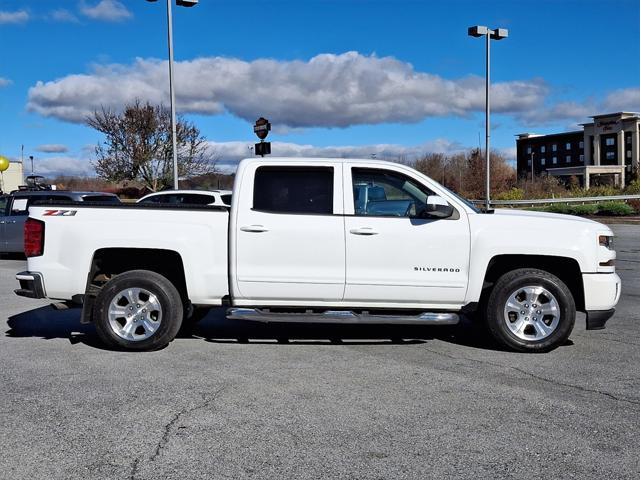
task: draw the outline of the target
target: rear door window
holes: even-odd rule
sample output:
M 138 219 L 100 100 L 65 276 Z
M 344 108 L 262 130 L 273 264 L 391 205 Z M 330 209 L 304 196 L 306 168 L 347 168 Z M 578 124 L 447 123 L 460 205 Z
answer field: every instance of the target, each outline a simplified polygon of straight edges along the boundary
M 253 209 L 263 211 L 275 213 L 315 214 L 333 214 L 333 177 L 334 173 L 332 167 L 278 167 L 265 166 L 258 168 L 255 175 L 254 186 Z

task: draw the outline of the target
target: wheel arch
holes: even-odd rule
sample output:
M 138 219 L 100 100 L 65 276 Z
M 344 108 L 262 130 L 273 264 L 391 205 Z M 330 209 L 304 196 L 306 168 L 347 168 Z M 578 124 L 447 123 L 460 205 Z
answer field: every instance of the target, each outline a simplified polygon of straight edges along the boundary
M 582 279 L 582 275 L 579 264 L 575 259 L 568 257 L 537 255 L 528 255 L 506 254 L 493 256 L 489 262 L 485 274 L 481 302 L 487 297 L 494 283 L 504 274 L 510 271 L 521 268 L 534 268 L 546 271 L 556 276 L 566 284 L 570 291 L 574 299 L 577 311 L 584 311 L 585 306 L 584 293 L 584 287 Z
M 148 270 L 161 275 L 166 278 L 176 287 L 184 303 L 189 299 L 183 260 L 179 253 L 175 251 L 163 249 L 137 248 L 101 248 L 94 252 L 89 270 L 83 304 L 82 323 L 90 323 L 94 300 L 101 288 L 113 277 L 131 270 Z

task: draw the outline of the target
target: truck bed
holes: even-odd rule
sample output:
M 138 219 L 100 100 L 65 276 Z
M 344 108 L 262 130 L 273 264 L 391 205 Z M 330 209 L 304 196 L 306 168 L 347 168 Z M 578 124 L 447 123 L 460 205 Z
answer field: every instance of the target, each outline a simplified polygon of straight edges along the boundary
M 30 217 L 45 222 L 45 255 L 29 259 L 30 269 L 36 272 L 46 269 L 47 273 L 44 287 L 47 297 L 69 301 L 74 295 L 84 293 L 95 253 L 115 248 L 136 255 L 137 249 L 159 253 L 163 251 L 176 252 L 180 257 L 185 274 L 188 296 L 192 303 L 206 305 L 220 305 L 223 297 L 228 294 L 228 208 L 221 206 L 134 204 L 107 205 L 93 202 L 65 202 L 34 206 L 30 210 Z

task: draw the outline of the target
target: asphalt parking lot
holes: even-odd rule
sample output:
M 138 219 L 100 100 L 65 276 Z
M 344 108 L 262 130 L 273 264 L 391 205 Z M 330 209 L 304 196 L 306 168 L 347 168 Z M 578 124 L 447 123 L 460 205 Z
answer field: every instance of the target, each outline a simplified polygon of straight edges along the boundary
M 102 348 L 91 326 L 80 326 L 78 310 L 54 311 L 47 303 L 13 296 L 14 274 L 25 268 L 24 260 L 0 260 L 0 313 L 4 334 L 0 340 L 0 447 L 0 477 L 10 479 L 61 479 L 358 478 L 639 478 L 640 462 L 640 225 L 614 225 L 623 293 L 617 312 L 604 331 L 586 331 L 582 314 L 568 344 L 548 354 L 531 355 L 497 351 L 480 332 L 467 324 L 453 328 L 302 326 L 270 326 L 228 322 L 221 311 L 212 312 L 191 334 L 184 334 L 164 350 L 151 353 L 112 352 Z

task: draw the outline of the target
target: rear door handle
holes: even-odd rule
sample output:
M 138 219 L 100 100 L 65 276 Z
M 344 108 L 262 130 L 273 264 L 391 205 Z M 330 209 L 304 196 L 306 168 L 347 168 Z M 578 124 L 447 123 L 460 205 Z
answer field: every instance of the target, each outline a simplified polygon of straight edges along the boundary
M 351 229 L 350 232 L 351 234 L 360 235 L 370 236 L 373 235 L 377 235 L 379 232 L 370 227 L 358 227 L 360 228 Z
M 251 225 L 247 226 L 244 226 L 240 227 L 240 230 L 246 232 L 260 233 L 269 231 L 268 230 L 268 229 L 261 225 Z

